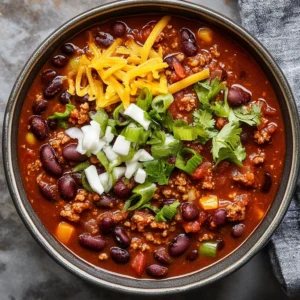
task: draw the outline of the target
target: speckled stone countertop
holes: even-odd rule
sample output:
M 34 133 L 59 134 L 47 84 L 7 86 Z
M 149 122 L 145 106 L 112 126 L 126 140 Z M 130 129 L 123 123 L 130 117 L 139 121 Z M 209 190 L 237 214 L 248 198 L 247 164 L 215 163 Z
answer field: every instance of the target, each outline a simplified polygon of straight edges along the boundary
M 16 212 L 8 192 L 3 172 L 3 164 L 1 159 L 0 175 L 0 300 L 9 299 L 44 299 L 110 299 L 138 299 L 139 297 L 120 294 L 96 287 L 70 274 L 51 259 L 29 234 Z M 94 7 L 109 2 L 100 0 L 0 0 L 0 116 L 1 120 L 0 124 L 2 133 L 2 122 L 6 104 L 9 94 L 16 78 L 22 67 L 37 46 L 57 27 L 77 14 Z M 241 299 L 245 300 L 256 299 L 263 299 L 282 300 L 287 299 L 280 288 L 272 273 L 267 253 L 263 250 L 247 264 L 235 273 L 204 288 L 172 296 L 173 300 L 186 299 L 213 299 L 222 300 Z M 228 16 L 235 21 L 239 22 L 236 0 L 194 0 L 194 2 L 210 7 Z

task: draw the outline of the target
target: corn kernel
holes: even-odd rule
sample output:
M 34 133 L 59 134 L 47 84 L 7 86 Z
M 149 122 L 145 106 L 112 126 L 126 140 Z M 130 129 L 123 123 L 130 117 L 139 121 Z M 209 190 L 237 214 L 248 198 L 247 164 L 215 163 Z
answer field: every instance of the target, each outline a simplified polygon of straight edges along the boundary
M 37 141 L 37 140 L 34 135 L 30 132 L 26 134 L 26 139 L 27 143 L 31 145 L 35 145 Z
M 200 28 L 198 31 L 198 37 L 203 41 L 207 43 L 210 43 L 212 40 L 212 31 L 210 29 L 206 28 Z

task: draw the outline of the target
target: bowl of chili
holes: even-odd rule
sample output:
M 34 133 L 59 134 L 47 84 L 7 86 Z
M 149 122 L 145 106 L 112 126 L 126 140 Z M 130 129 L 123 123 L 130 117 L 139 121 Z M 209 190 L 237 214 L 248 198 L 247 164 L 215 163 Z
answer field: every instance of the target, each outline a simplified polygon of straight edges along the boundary
M 295 188 L 299 165 L 297 150 L 299 146 L 298 114 L 290 88 L 283 74 L 266 49 L 246 31 L 223 16 L 204 7 L 180 1 L 123 1 L 109 4 L 93 9 L 74 18 L 60 27 L 43 42 L 26 64 L 15 84 L 6 109 L 4 125 L 3 150 L 7 182 L 16 208 L 29 231 L 51 257 L 72 273 L 101 286 L 132 293 L 167 294 L 202 286 L 227 275 L 241 266 L 263 247 L 279 224 L 288 207 Z

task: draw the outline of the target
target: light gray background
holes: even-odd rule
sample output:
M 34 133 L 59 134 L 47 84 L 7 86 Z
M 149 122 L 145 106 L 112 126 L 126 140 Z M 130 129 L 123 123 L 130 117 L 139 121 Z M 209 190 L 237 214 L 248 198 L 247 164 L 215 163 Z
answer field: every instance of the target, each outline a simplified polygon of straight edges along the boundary
M 137 299 L 141 297 L 124 295 L 99 288 L 85 282 L 69 273 L 48 257 L 27 231 L 16 212 L 8 192 L 3 172 L 2 160 L 0 160 L 0 274 L 0 300 L 8 299 L 12 300 L 17 299 L 87 299 L 91 300 L 98 299 Z M 74 16 L 84 11 L 110 1 L 92 0 L 0 0 L 0 124 L 2 133 L 2 122 L 7 100 L 14 82 L 22 67 L 36 47 L 57 27 Z M 262 250 L 259 254 L 237 272 L 221 280 L 206 287 L 171 297 L 175 300 L 192 298 L 197 299 L 238 300 L 263 299 L 282 300 L 287 299 L 273 275 L 266 250 Z M 237 0 L 194 0 L 193 2 L 204 5 L 224 14 L 239 23 Z

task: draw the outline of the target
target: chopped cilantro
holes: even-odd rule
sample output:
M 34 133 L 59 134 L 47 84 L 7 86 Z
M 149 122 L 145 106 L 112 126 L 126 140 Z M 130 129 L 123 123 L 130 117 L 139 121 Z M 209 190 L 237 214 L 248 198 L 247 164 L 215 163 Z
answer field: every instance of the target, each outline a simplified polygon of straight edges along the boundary
M 169 178 L 170 175 L 174 168 L 174 165 L 171 164 L 167 162 L 163 162 L 162 160 L 152 160 L 154 161 L 150 161 L 143 163 L 146 172 L 148 176 L 147 179 L 148 181 L 157 183 L 160 185 L 168 184 Z
M 234 116 L 237 120 L 241 122 L 245 123 L 251 126 L 256 126 L 260 125 L 261 114 L 261 110 L 259 106 L 255 105 L 252 105 L 252 106 L 248 108 L 244 106 L 234 109 L 233 110 Z M 233 116 L 231 115 L 230 116 L 231 119 Z

